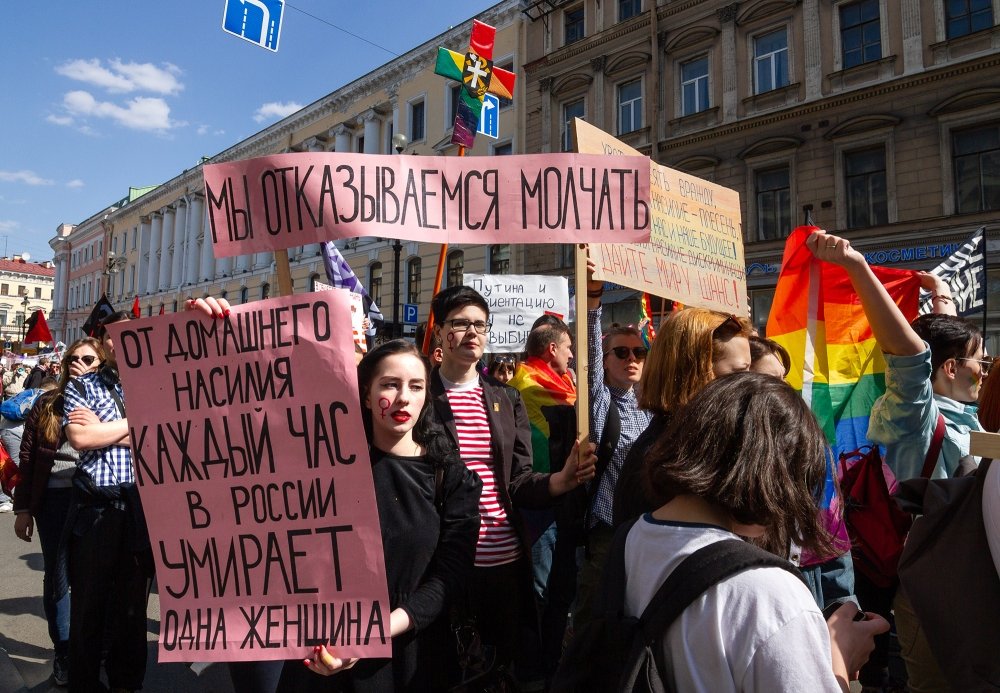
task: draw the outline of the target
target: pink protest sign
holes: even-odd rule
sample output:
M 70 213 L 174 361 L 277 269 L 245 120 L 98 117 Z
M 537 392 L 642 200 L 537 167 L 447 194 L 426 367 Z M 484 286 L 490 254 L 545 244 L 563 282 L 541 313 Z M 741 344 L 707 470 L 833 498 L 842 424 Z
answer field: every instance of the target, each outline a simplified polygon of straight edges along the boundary
M 120 323 L 110 327 L 125 391 L 134 462 L 156 563 L 161 612 L 159 661 L 229 661 L 304 658 L 317 643 L 331 643 L 346 655 L 391 657 L 385 568 L 368 450 L 359 409 L 348 292 L 334 290 L 286 297 L 235 307 L 229 319 L 213 320 L 195 311 Z
M 580 242 L 635 243 L 650 240 L 649 193 L 650 172 L 648 163 L 633 157 L 578 154 L 556 154 L 491 157 L 428 157 L 327 153 L 292 153 L 204 166 L 206 197 L 216 258 L 267 251 L 340 238 L 375 236 L 440 243 L 569 243 Z

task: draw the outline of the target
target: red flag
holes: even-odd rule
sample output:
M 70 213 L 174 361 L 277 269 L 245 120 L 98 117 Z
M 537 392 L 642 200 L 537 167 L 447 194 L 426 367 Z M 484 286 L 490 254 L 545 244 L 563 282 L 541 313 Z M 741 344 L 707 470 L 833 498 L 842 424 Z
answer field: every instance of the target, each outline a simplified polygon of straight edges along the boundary
M 164 315 L 165 313 L 165 309 L 163 304 L 162 303 L 159 309 L 158 315 Z
M 138 296 L 136 296 L 133 303 L 132 310 L 132 314 L 134 318 L 139 318 L 141 314 L 140 304 Z
M 27 331 L 23 341 L 26 343 L 43 342 L 50 343 L 53 339 L 43 314 L 41 310 L 36 310 L 29 318 L 26 324 Z

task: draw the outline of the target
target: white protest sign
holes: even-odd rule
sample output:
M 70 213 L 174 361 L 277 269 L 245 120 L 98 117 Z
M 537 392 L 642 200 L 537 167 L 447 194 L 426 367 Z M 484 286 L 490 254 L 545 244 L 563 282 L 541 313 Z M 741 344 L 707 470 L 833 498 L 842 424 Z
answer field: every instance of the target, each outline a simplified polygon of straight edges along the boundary
M 569 305 L 568 280 L 564 277 L 541 275 L 489 275 L 465 273 L 463 283 L 481 293 L 489 305 L 492 324 L 486 351 L 493 353 L 517 353 L 523 351 L 532 323 L 545 312 L 555 314 L 564 320 L 568 319 Z

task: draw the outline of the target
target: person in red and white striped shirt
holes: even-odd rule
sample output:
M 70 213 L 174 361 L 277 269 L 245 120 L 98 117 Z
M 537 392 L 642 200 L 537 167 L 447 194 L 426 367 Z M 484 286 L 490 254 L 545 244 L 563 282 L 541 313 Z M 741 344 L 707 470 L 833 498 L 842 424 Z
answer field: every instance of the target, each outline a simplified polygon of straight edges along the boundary
M 459 285 L 439 292 L 431 302 L 436 332 L 443 349 L 442 365 L 432 373 L 431 386 L 435 414 L 453 439 L 465 464 L 478 474 L 484 485 L 480 501 L 481 524 L 473 577 L 469 589 L 469 606 L 484 643 L 496 647 L 498 663 L 507 664 L 513 661 L 520 640 L 519 628 L 537 626 L 530 588 L 530 548 L 515 506 L 534 508 L 550 507 L 555 498 L 587 482 L 594 474 L 593 446 L 582 455 L 575 444 L 563 469 L 553 474 L 533 473 L 530 425 L 518 392 L 479 372 L 478 365 L 485 348 L 490 327 L 488 303 L 476 290 Z

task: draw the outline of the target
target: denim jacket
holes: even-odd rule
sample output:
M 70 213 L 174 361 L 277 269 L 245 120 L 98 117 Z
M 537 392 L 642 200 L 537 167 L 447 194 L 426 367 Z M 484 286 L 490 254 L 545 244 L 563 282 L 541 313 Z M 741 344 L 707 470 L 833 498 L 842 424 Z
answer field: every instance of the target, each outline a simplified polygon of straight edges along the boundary
M 922 353 L 909 356 L 886 355 L 886 392 L 877 400 L 872 409 L 868 432 L 869 439 L 885 447 L 885 461 L 899 480 L 919 477 L 936 427 L 938 414 L 943 415 L 946 426 L 942 449 L 931 478 L 946 478 L 954 476 L 961 458 L 969 454 L 970 444 L 970 432 L 983 430 L 978 420 L 976 407 L 933 393 L 931 378 L 932 372 L 931 352 L 928 346 Z

